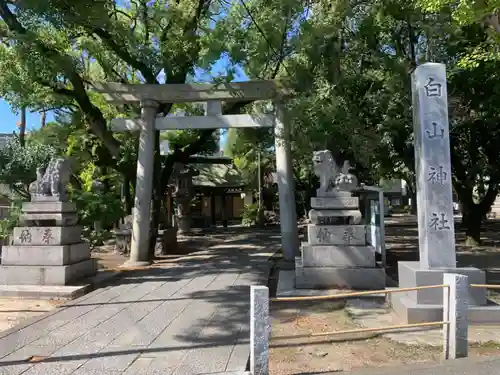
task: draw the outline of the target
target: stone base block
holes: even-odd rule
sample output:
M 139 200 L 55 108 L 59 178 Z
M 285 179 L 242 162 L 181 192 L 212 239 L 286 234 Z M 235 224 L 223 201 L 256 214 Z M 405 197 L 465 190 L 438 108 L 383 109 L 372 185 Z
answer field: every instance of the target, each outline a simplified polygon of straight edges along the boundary
M 56 213 L 58 212 L 34 212 L 32 213 L 22 213 L 20 216 L 19 221 L 22 226 L 73 226 L 77 224 L 78 218 L 76 212 Z
M 71 213 L 76 212 L 76 204 L 73 202 L 26 202 L 22 204 L 22 212 L 25 213 Z
M 77 298 L 87 293 L 91 289 L 89 284 L 83 284 L 85 285 L 73 286 L 63 286 L 41 285 L 0 285 L 0 297 L 24 299 L 58 300 L 69 300 Z
M 324 225 L 308 224 L 308 243 L 311 245 L 366 245 L 366 229 L 364 225 Z
M 302 267 L 376 267 L 375 253 L 375 249 L 369 246 L 330 245 L 310 245 L 307 243 L 302 243 Z
M 327 225 L 356 225 L 360 223 L 362 219 L 361 211 L 357 210 L 313 210 L 315 209 L 309 211 L 309 218 L 312 224 Z
M 276 292 L 276 297 L 289 297 L 312 296 L 317 296 L 330 295 L 344 293 L 348 293 L 350 289 L 334 289 L 336 288 L 328 289 L 297 289 L 295 286 L 295 270 L 286 270 L 280 269 L 278 279 L 277 291 Z M 364 299 L 375 299 L 381 303 L 385 302 L 386 296 L 385 294 L 371 294 L 361 297 Z M 360 296 L 355 298 L 361 298 Z
M 391 304 L 393 309 L 401 320 L 403 324 L 410 324 L 437 321 L 443 321 L 443 304 L 419 304 L 403 293 L 394 293 L 389 295 L 388 299 Z M 488 306 L 468 306 L 468 321 L 473 324 L 500 324 L 500 306 L 490 301 Z
M 8 246 L 2 247 L 2 254 L 1 265 L 27 265 L 50 266 L 59 266 L 77 263 L 86 260 L 90 258 L 90 247 L 88 243 L 82 242 L 82 243 L 70 245 L 56 245 L 34 246 Z
M 19 245 L 23 246 L 30 245 L 66 245 L 80 243 L 82 230 L 81 226 L 70 226 L 68 227 L 52 226 L 46 227 L 18 227 L 14 228 L 12 237 L 13 245 Z
M 443 273 L 455 273 L 468 276 L 470 284 L 486 284 L 486 276 L 484 271 L 471 267 L 440 269 L 420 269 L 420 262 L 398 262 L 398 266 L 399 288 L 409 288 L 413 287 L 443 284 Z M 407 292 L 407 296 L 418 304 L 442 304 L 443 294 L 442 288 L 429 289 Z M 487 301 L 487 297 L 486 290 L 482 288 L 470 288 L 469 301 L 469 305 L 486 305 Z
M 359 197 L 352 197 L 349 192 L 348 194 L 336 196 L 337 197 L 315 197 L 311 198 L 311 208 L 316 209 L 358 209 L 359 205 Z
M 95 274 L 97 270 L 97 264 L 95 259 L 90 259 L 70 265 L 58 266 L 6 266 L 4 265 L 0 266 L 0 284 L 9 285 L 66 285 L 87 276 Z
M 298 289 L 334 289 L 377 290 L 385 288 L 385 273 L 383 269 L 375 268 L 352 268 L 330 267 L 304 267 L 297 265 L 295 270 L 296 282 L 295 287 Z

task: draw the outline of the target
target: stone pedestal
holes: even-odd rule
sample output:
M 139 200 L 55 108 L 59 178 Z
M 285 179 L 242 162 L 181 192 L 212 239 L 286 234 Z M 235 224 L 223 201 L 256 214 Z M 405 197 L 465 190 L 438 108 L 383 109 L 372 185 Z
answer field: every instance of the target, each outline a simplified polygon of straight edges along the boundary
M 12 245 L 3 247 L 0 271 L 0 285 L 68 285 L 84 277 L 95 275 L 97 268 L 95 260 L 90 258 L 90 249 L 88 243 L 82 241 L 81 237 L 82 227 L 75 225 L 77 221 L 76 207 L 74 203 L 68 202 L 46 201 L 23 203 L 20 223 L 24 226 L 14 228 L 12 239 Z
M 441 321 L 443 317 L 443 288 L 438 288 L 434 289 L 426 289 L 401 293 L 392 293 L 388 297 L 393 309 L 402 321 L 409 324 L 433 321 Z M 408 288 L 443 284 L 443 275 L 446 273 L 454 273 L 468 276 L 469 283 L 474 284 L 486 284 L 486 278 L 485 272 L 473 267 L 456 268 L 454 267 L 434 269 L 423 268 L 420 262 L 398 262 L 399 288 Z M 469 288 L 469 298 L 468 303 L 471 313 L 468 319 L 473 323 L 483 323 L 491 321 L 499 321 L 500 315 L 499 307 L 483 309 L 488 303 L 486 289 L 480 288 Z
M 352 197 L 350 192 L 346 191 L 330 192 L 328 196 L 312 198 L 311 203 L 312 209 L 309 214 L 311 222 L 308 226 L 308 242 L 302 244 L 301 257 L 296 258 L 295 281 L 295 288 L 300 289 L 367 289 L 376 290 L 385 288 L 385 273 L 383 269 L 376 268 L 375 251 L 371 246 L 367 246 L 365 225 L 359 225 L 361 218 L 358 198 Z

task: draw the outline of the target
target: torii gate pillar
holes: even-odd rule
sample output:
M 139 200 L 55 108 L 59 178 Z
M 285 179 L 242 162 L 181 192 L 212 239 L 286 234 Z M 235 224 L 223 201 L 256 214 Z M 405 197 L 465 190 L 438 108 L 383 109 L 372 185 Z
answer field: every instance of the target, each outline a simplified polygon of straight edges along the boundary
M 283 252 L 283 256 L 286 261 L 294 261 L 298 247 L 298 238 L 297 219 L 295 201 L 295 190 L 292 165 L 290 143 L 290 128 L 286 121 L 284 106 L 283 101 L 274 101 L 275 111 L 275 139 L 276 169 L 279 192 L 280 221 L 281 233 L 281 243 Z
M 133 213 L 132 234 L 129 260 L 123 266 L 142 266 L 150 263 L 149 254 L 150 226 L 154 168 L 154 157 L 155 121 L 159 104 L 158 102 L 151 100 L 145 100 L 141 102 L 141 112 L 139 146 L 138 151 L 137 170 L 135 194 Z

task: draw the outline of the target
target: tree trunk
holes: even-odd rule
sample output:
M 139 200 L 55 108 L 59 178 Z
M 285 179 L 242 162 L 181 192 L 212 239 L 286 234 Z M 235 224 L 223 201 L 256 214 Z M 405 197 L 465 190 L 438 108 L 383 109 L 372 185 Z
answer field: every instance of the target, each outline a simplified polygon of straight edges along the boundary
M 126 173 L 122 176 L 124 177 L 123 188 L 123 201 L 125 210 L 125 214 L 128 215 L 132 214 L 133 203 L 130 189 L 131 187 L 129 176 Z
M 41 111 L 40 114 L 40 124 L 41 128 L 44 128 L 46 124 L 46 115 L 47 115 L 45 111 Z
M 483 222 L 498 194 L 498 181 L 492 179 L 489 185 L 486 193 L 479 203 L 474 203 L 473 196 L 473 188 L 469 187 L 460 187 L 457 192 L 462 213 L 462 228 L 465 229 L 466 239 L 466 245 L 471 246 L 478 246 L 481 244 L 481 240 L 480 236 Z
M 26 109 L 27 108 L 23 107 L 20 113 L 21 117 L 19 125 L 19 139 L 21 147 L 24 147 L 25 145 L 26 122 Z
M 484 216 L 483 211 L 480 205 L 472 203 L 467 205 L 463 204 L 461 205 L 462 211 L 462 226 L 465 230 L 466 239 L 464 243 L 468 246 L 479 246 L 481 243 L 481 237 L 480 239 L 482 223 Z
M 417 200 L 416 191 L 415 187 L 407 182 L 407 192 L 411 201 L 410 210 L 409 214 L 416 215 L 417 213 Z

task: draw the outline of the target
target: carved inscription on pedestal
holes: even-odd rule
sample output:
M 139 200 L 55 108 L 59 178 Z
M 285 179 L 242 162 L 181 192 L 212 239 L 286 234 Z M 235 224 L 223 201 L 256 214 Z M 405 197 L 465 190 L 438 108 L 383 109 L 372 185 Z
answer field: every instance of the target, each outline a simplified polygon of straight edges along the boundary
M 21 244 L 28 244 L 32 242 L 32 237 L 31 233 L 29 229 L 24 229 L 19 236 L 19 241 L 20 239 Z
M 45 228 L 42 237 L 42 241 L 44 244 L 48 244 L 55 239 L 54 238 L 52 235 L 52 229 L 50 228 Z
M 313 224 L 308 224 L 308 240 L 310 245 L 366 245 L 365 232 L 365 227 L 362 225 L 345 225 L 325 226 Z

